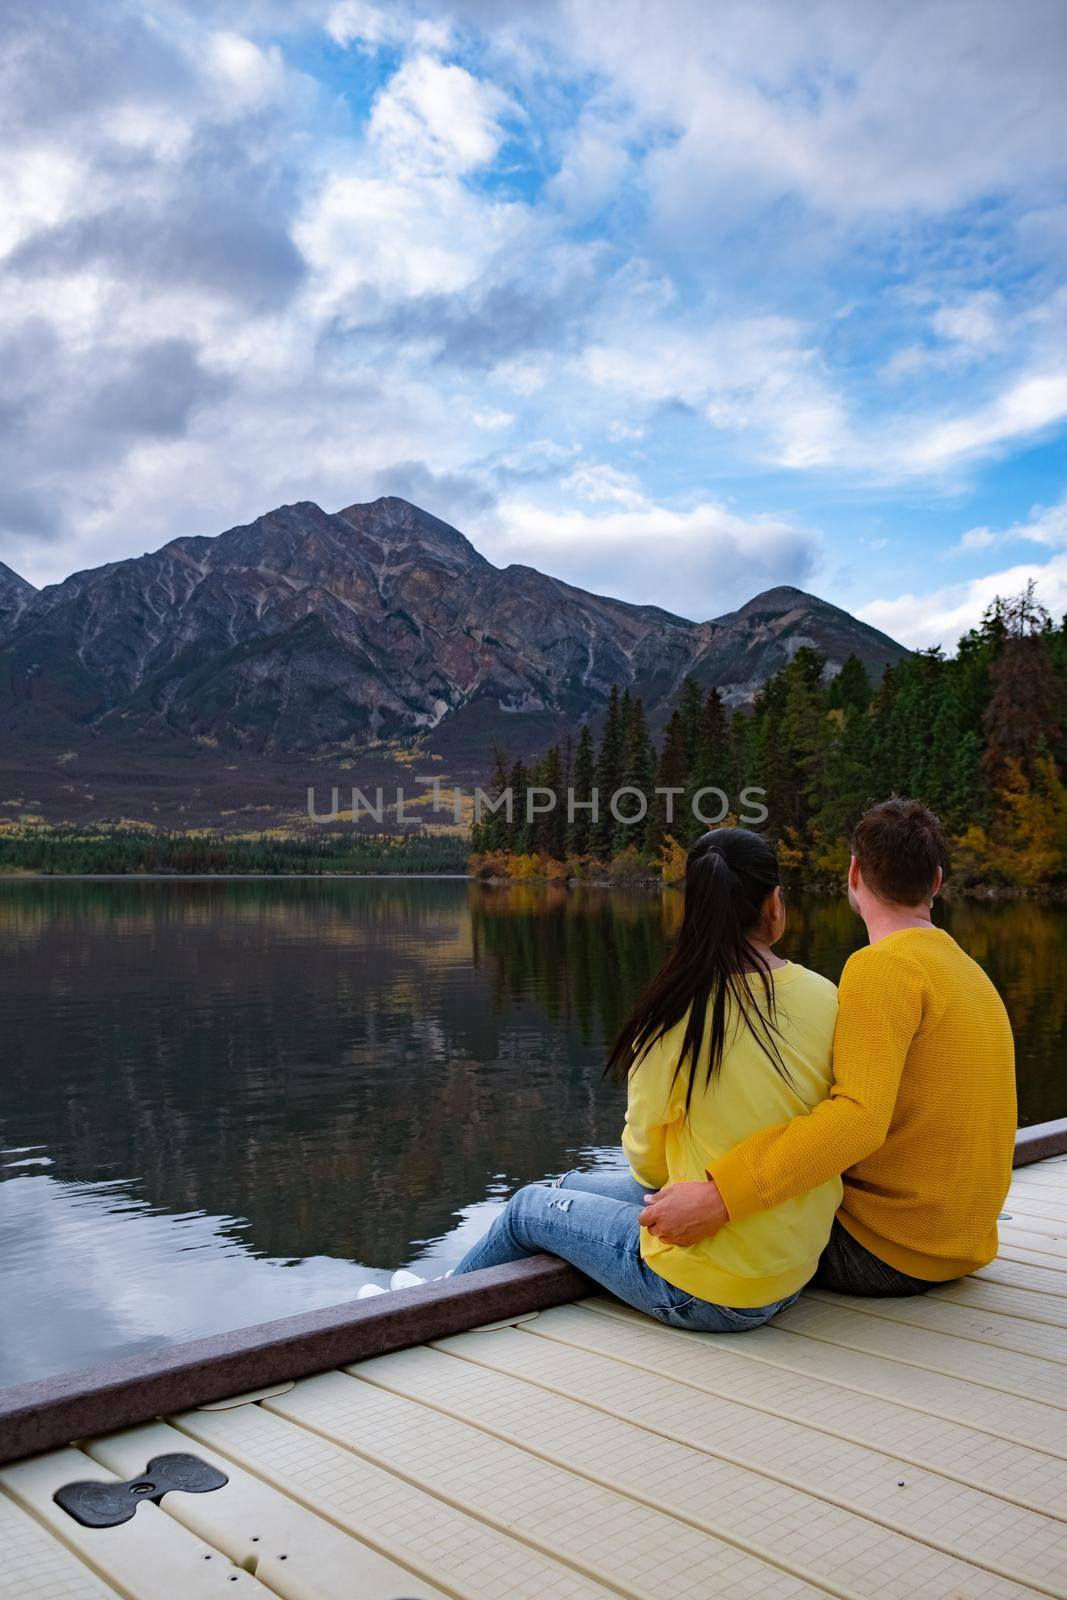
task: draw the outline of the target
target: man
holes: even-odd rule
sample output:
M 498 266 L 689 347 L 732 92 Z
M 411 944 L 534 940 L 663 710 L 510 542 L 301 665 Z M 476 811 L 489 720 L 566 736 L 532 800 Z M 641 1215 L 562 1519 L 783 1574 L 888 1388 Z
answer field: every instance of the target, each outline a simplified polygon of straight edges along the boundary
M 845 1195 L 814 1281 L 821 1287 L 859 1295 L 912 1295 L 985 1266 L 997 1254 L 997 1221 L 1010 1181 L 1016 1119 L 1013 1039 L 1005 1008 L 988 977 L 948 934 L 932 925 L 930 910 L 942 881 L 945 841 L 938 819 L 919 802 L 893 798 L 868 810 L 855 829 L 848 883 L 850 904 L 866 923 L 870 944 L 850 957 L 842 973 L 834 1048 L 834 1088 L 812 1112 L 748 1137 L 712 1166 L 706 1183 L 678 1183 L 650 1196 L 639 1221 L 656 1237 L 683 1246 L 711 1236 L 728 1222 L 771 1208 L 841 1173 Z

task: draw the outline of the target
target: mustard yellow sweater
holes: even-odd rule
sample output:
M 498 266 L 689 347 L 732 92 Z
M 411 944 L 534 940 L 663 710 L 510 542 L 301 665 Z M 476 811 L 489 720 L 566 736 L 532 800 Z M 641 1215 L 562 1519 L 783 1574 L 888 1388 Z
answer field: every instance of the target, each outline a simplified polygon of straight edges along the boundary
M 843 1226 L 881 1261 L 928 1282 L 950 1280 L 988 1264 L 998 1250 L 996 1221 L 1009 1187 L 1016 1120 L 1013 1038 L 1005 1008 L 987 975 L 942 929 L 915 929 L 897 932 L 852 955 L 842 973 L 834 1051 L 834 1085 L 829 1098 L 810 1113 L 754 1134 L 708 1165 L 734 1224 L 844 1173 L 844 1198 L 838 1216 Z
M 746 1136 L 778 1120 L 807 1112 L 828 1094 L 832 1077 L 832 1049 L 838 996 L 832 982 L 794 963 L 772 972 L 780 1051 L 790 1076 L 783 1077 L 730 1007 L 727 1017 L 726 1047 L 718 1074 L 705 1089 L 709 1042 L 706 1030 L 688 1118 L 685 1114 L 686 1075 L 675 1076 L 686 1020 L 653 1044 L 630 1077 L 623 1143 L 635 1179 L 651 1191 L 671 1181 L 704 1180 L 709 1164 Z M 836 1172 L 767 1212 L 733 1222 L 713 1238 L 689 1247 L 671 1246 L 642 1230 L 640 1251 L 648 1265 L 671 1284 L 706 1301 L 738 1308 L 764 1306 L 792 1294 L 813 1276 L 843 1191 Z M 765 1004 L 758 982 L 753 986 L 761 1007 Z

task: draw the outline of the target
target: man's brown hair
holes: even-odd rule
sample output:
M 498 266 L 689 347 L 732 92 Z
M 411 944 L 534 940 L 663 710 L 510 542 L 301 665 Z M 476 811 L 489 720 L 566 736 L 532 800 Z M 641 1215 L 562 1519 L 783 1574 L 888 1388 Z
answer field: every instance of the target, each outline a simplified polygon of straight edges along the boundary
M 895 797 L 868 808 L 853 830 L 852 849 L 866 885 L 880 898 L 893 904 L 914 905 L 931 898 L 938 867 L 944 872 L 947 866 L 947 844 L 940 821 L 931 810 L 916 800 Z

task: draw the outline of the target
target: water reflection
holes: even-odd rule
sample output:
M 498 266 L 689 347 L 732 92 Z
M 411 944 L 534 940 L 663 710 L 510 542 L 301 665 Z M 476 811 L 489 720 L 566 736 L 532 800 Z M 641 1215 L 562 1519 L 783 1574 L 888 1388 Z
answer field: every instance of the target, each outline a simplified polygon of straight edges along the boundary
M 519 887 L 505 890 L 454 882 L 17 883 L 0 885 L 0 1002 L 5 1022 L 5 1090 L 0 1111 L 0 1237 L 0 1381 L 17 1379 L 350 1297 L 361 1282 L 404 1262 L 439 1272 L 454 1261 L 511 1187 L 584 1160 L 614 1159 L 622 1094 L 599 1079 L 606 1041 L 662 954 L 681 914 L 679 896 Z M 949 925 L 1002 986 L 1019 1033 L 1023 1120 L 1063 1114 L 1063 911 L 1025 904 L 952 907 Z M 834 977 L 863 933 L 842 901 L 799 898 L 791 906 L 790 953 Z

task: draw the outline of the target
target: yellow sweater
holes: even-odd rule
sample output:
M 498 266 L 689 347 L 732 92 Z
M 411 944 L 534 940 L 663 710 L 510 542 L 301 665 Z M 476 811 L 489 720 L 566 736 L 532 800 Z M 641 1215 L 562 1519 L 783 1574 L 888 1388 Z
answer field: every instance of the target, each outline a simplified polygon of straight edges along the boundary
M 706 1031 L 696 1075 L 689 1118 L 684 1117 L 686 1078 L 682 1073 L 672 1083 L 685 1029 L 685 1019 L 652 1046 L 630 1076 L 623 1144 L 635 1179 L 650 1191 L 671 1181 L 703 1180 L 710 1165 L 748 1135 L 780 1119 L 800 1116 L 826 1097 L 832 1078 L 832 1047 L 837 1004 L 835 985 L 806 968 L 790 963 L 772 972 L 779 1032 L 777 1043 L 791 1078 L 787 1081 L 762 1051 L 748 1028 L 742 1028 L 728 1009 L 725 1047 L 720 1072 L 704 1090 L 709 1043 Z M 797 1291 L 814 1273 L 841 1197 L 841 1181 L 836 1173 L 769 1210 L 732 1223 L 712 1239 L 691 1247 L 670 1246 L 642 1230 L 641 1251 L 646 1263 L 668 1282 L 703 1300 L 739 1308 L 767 1305 Z M 754 983 L 754 992 L 762 1007 L 761 985 Z
M 998 1252 L 996 1220 L 1009 1187 L 1016 1120 L 1013 1038 L 1004 1005 L 986 974 L 942 929 L 898 931 L 852 955 L 842 973 L 831 1096 L 810 1114 L 756 1133 L 708 1165 L 732 1220 L 748 1219 L 844 1172 L 841 1224 L 880 1260 L 928 1282 L 950 1280 L 987 1264 Z

